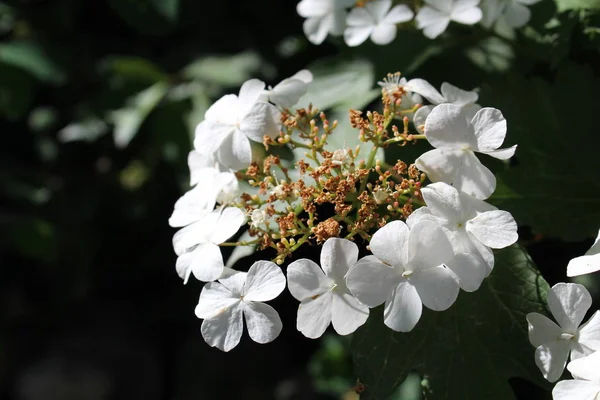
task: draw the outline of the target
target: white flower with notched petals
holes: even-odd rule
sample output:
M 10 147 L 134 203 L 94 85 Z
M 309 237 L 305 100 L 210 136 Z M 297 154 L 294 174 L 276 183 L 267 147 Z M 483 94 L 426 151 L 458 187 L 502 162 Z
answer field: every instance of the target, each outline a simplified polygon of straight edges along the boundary
M 385 302 L 384 317 L 384 324 L 396 331 L 406 332 L 412 330 L 420 319 L 423 305 L 435 311 L 447 310 L 456 300 L 459 290 L 459 285 L 453 273 L 445 265 L 449 263 L 461 262 L 460 257 L 456 257 L 448 238 L 440 226 L 430 221 L 423 221 L 417 224 L 410 230 L 403 221 L 393 221 L 378 230 L 371 238 L 370 247 L 374 255 L 362 258 L 347 274 L 346 283 L 351 292 L 364 304 L 370 307 L 375 307 Z
M 415 162 L 416 166 L 427 174 L 430 180 L 434 182 L 445 182 L 466 193 L 480 199 L 486 199 L 492 194 L 496 186 L 496 179 L 492 172 L 480 162 L 474 152 L 486 154 L 498 159 L 505 160 L 513 156 L 517 145 L 504 149 L 499 149 L 503 142 L 506 134 L 506 121 L 499 110 L 492 108 L 482 108 L 471 119 L 462 106 L 451 104 L 440 104 L 431 111 L 425 122 L 425 134 L 428 141 L 435 149 L 427 152 L 419 157 Z
M 598 236 L 590 249 L 582 256 L 572 259 L 567 266 L 567 276 L 572 277 L 592 273 L 600 270 L 600 229 L 598 235 Z
M 477 7 L 479 0 L 425 0 L 426 5 L 419 10 L 416 17 L 417 25 L 418 29 L 422 29 L 425 36 L 431 39 L 434 39 L 444 32 L 451 21 L 467 25 L 471 25 L 477 23 L 482 17 L 482 13 L 481 9 Z
M 206 342 L 211 346 L 227 352 L 234 348 L 240 341 L 243 331 L 243 318 L 245 320 L 250 338 L 256 342 L 262 344 L 271 342 L 279 335 L 282 329 L 282 323 L 277 311 L 263 302 L 276 298 L 285 289 L 285 277 L 280 269 L 276 264 L 266 261 L 258 261 L 252 265 L 247 273 L 241 272 L 234 272 L 216 282 L 210 282 L 203 287 L 195 313 L 198 318 L 204 319 L 201 329 L 202 335 Z
M 570 283 L 557 283 L 548 293 L 548 306 L 558 325 L 543 315 L 536 313 L 531 313 L 526 316 L 529 326 L 529 340 L 536 349 L 535 360 L 537 365 L 546 379 L 551 382 L 557 381 L 562 374 L 570 354 L 571 360 L 575 360 L 588 355 L 600 349 L 600 312 L 596 312 L 589 321 L 580 327 L 581 323 L 592 303 L 592 297 L 583 285 Z
M 297 5 L 297 12 L 301 17 L 308 18 L 304 21 L 303 28 L 304 32 L 310 42 L 317 45 L 322 43 L 328 35 L 338 36 L 342 35 L 346 26 L 345 22 L 347 13 L 345 9 L 350 7 L 354 4 L 354 0 L 302 0 Z
M 344 278 L 349 269 L 357 263 L 359 250 L 355 243 L 345 239 L 331 238 L 324 243 L 321 253 L 321 268 L 313 261 L 306 259 L 300 259 L 290 264 L 287 269 L 288 286 L 291 293 L 297 300 L 301 301 L 297 316 L 297 329 L 309 338 L 319 338 L 331 323 L 338 334 L 345 335 L 352 333 L 367 320 L 369 313 L 368 307 L 360 303 L 350 292 L 346 286 Z
M 200 281 L 212 281 L 219 278 L 223 272 L 224 265 L 222 255 L 218 245 L 224 242 L 236 233 L 245 220 L 244 214 L 240 209 L 233 207 L 227 207 L 214 210 L 191 224 L 181 229 L 174 235 L 173 244 L 175 252 L 178 256 L 176 267 L 179 276 L 187 283 L 191 272 Z
M 313 81 L 313 74 L 308 70 L 301 70 L 291 77 L 283 80 L 274 87 L 264 91 L 261 99 L 265 101 L 269 101 L 282 108 L 290 108 L 294 106 L 303 95 L 307 92 L 308 86 Z
M 397 32 L 396 24 L 406 22 L 412 20 L 414 13 L 404 4 L 391 8 L 392 4 L 392 0 L 378 0 L 367 3 L 364 7 L 358 7 L 351 10 L 346 19 L 347 28 L 344 32 L 344 40 L 348 46 L 357 46 L 361 44 L 369 38 L 376 44 L 381 45 L 385 45 L 390 43 L 395 39 Z
M 552 392 L 553 400 L 595 400 L 600 399 L 600 350 L 586 357 L 578 359 L 569 363 L 566 367 L 576 379 L 568 380 L 564 380 L 557 383 Z
M 530 6 L 537 3 L 542 0 L 483 0 L 481 6 L 483 12 L 482 25 L 489 28 L 500 19 L 504 21 L 508 27 L 515 28 L 520 28 L 526 25 L 531 17 L 531 12 L 527 6 Z
M 255 78 L 244 83 L 241 88 L 238 96 L 231 94 L 223 96 L 206 111 L 204 120 L 196 128 L 194 144 L 195 148 L 202 153 L 215 153 L 217 161 L 223 166 L 232 170 L 239 170 L 249 167 L 252 158 L 251 141 L 262 143 L 264 136 L 275 137 L 278 133 L 280 114 L 276 107 L 260 99 L 265 88 L 265 83 Z
M 427 207 L 418 208 L 407 220 L 407 224 L 410 228 L 423 220 L 431 220 L 446 229 L 456 253 L 470 253 L 474 255 L 475 263 L 464 263 L 449 266 L 458 277 L 463 290 L 471 292 L 477 290 L 485 277 L 489 275 L 494 265 L 494 255 L 491 249 L 500 249 L 511 245 L 518 240 L 517 223 L 509 212 L 499 210 L 487 203 L 460 192 L 453 187 L 443 182 L 428 185 L 421 191 Z

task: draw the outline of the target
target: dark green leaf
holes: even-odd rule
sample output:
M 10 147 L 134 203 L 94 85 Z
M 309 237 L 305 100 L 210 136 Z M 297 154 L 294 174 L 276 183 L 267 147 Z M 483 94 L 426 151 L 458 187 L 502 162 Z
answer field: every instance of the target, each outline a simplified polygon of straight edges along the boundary
M 405 379 L 410 372 L 415 370 L 427 377 L 429 390 L 427 400 L 510 400 L 516 398 L 508 382 L 509 378 L 520 377 L 544 385 L 543 379 L 534 363 L 534 349 L 528 341 L 526 314 L 530 312 L 545 313 L 545 299 L 548 285 L 538 272 L 525 250 L 514 246 L 496 253 L 496 268 L 479 290 L 473 293 L 461 292 L 457 301 L 448 311 L 436 312 L 425 309 L 420 321 L 414 330 L 408 333 L 396 333 L 383 324 L 382 307 L 375 309 L 365 325 L 356 332 L 353 339 L 353 351 L 356 376 L 366 387 L 360 400 L 382 400 L 388 398 Z
M 134 56 L 114 56 L 103 60 L 103 69 L 107 70 L 121 78 L 136 81 L 143 81 L 147 83 L 154 83 L 167 78 L 167 76 L 157 65 L 146 59 Z
M 36 43 L 24 41 L 15 41 L 7 43 L 0 44 L 0 61 L 4 63 L 18 67 L 23 69 L 30 73 L 37 78 L 43 81 L 59 84 L 64 82 L 66 77 L 64 73 L 44 52 Z
M 27 112 L 31 105 L 34 99 L 35 87 L 35 82 L 34 78 L 23 70 L 15 67 L 0 64 L 0 96 L 0 115 L 10 119 L 17 119 Z
M 557 7 L 559 12 L 570 10 L 591 9 L 600 9 L 600 1 L 596 0 L 555 0 Z
M 594 95 L 600 91 L 600 79 L 596 78 L 591 68 L 572 64 L 561 66 L 552 85 L 539 78 L 527 79 L 517 76 L 502 80 L 501 90 L 485 88 L 482 94 L 483 103 L 500 109 L 508 122 L 508 141 L 519 145 L 516 158 L 517 165 L 499 173 L 500 184 L 491 201 L 499 207 L 511 212 L 519 223 L 529 225 L 537 233 L 574 240 L 595 236 L 600 225 L 600 170 L 597 159 L 600 146 L 597 124 L 597 101 Z M 589 96 L 582 95 L 582 87 Z

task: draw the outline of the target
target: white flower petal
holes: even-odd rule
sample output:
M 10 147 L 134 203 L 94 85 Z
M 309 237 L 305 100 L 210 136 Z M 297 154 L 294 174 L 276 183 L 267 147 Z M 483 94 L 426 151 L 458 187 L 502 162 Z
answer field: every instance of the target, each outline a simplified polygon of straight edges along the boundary
M 554 382 L 560 378 L 564 370 L 570 350 L 568 341 L 562 340 L 558 341 L 554 341 L 537 347 L 535 354 L 535 361 L 543 376 L 550 382 Z
M 214 121 L 204 120 L 196 127 L 194 141 L 194 148 L 200 152 L 209 153 L 216 152 L 220 147 L 233 133 L 235 129 L 235 126 Z
M 556 341 L 564 331 L 554 322 L 542 314 L 536 313 L 529 313 L 526 317 L 528 324 L 528 334 L 530 343 L 535 347 L 538 347 L 544 344 Z
M 509 1 L 504 11 L 504 19 L 508 26 L 515 28 L 521 28 L 527 24 L 531 17 L 531 11 L 524 5 L 517 2 L 518 1 Z
M 346 23 L 348 27 L 371 27 L 377 23 L 377 21 L 369 11 L 366 7 L 358 7 L 352 9 L 348 14 L 346 19 Z
M 444 221 L 439 221 L 439 217 L 433 216 L 429 208 L 425 206 L 423 206 L 414 211 L 406 220 L 406 225 L 411 229 L 419 222 L 423 220 L 428 220 L 439 223 Z
M 444 264 L 456 275 L 459 280 L 460 288 L 467 292 L 473 292 L 478 289 L 485 278 L 488 274 L 488 264 L 477 254 L 462 253 L 457 255 L 452 259 Z
M 277 311 L 270 306 L 259 302 L 247 302 L 243 302 L 244 307 L 243 311 L 249 335 L 252 340 L 258 343 L 263 344 L 271 342 L 278 337 L 282 329 L 282 322 Z
M 410 230 L 408 250 L 409 254 L 409 262 L 406 269 L 413 271 L 423 270 L 439 266 L 454 259 L 454 252 L 452 246 L 441 226 L 431 221 L 423 220 L 417 224 Z
M 428 308 L 435 311 L 443 311 L 448 309 L 456 301 L 460 289 L 459 284 L 449 269 L 443 266 L 429 268 L 415 272 L 411 277 L 410 280 L 416 289 L 423 304 Z
M 232 134 L 227 137 L 221 144 L 218 150 L 218 156 L 219 162 L 232 170 L 236 171 L 247 168 L 250 164 L 252 156 L 250 141 L 239 129 L 235 129 Z
M 236 347 L 240 340 L 243 333 L 242 310 L 239 302 L 226 311 L 210 319 L 205 319 L 202 324 L 201 329 L 202 335 L 207 344 L 212 347 L 216 347 L 223 351 L 227 352 Z
M 239 110 L 239 100 L 237 96 L 232 94 L 229 94 L 222 97 L 210 106 L 205 113 L 205 120 L 211 122 L 227 125 L 235 125 L 237 114 Z
M 431 102 L 435 104 L 442 104 L 445 100 L 441 94 L 428 82 L 423 79 L 416 78 L 408 81 L 405 85 L 405 89 L 418 94 L 424 97 Z
M 394 287 L 398 282 L 400 278 L 399 273 L 394 269 L 382 263 L 374 256 L 368 256 L 359 260 L 355 266 L 351 268 L 346 277 L 346 285 L 352 293 L 362 303 L 370 307 L 375 307 L 383 303 L 393 291 Z
M 498 210 L 478 214 L 475 218 L 467 221 L 466 230 L 482 243 L 486 246 L 496 249 L 500 249 L 512 245 L 518 240 L 517 225 L 512 215 L 509 212 Z
M 453 0 L 425 0 L 425 3 L 434 8 L 446 14 L 449 14 L 453 8 L 454 2 Z
M 478 199 L 486 199 L 496 190 L 496 179 L 494 174 L 486 167 L 481 163 L 472 151 L 465 151 L 460 159 L 454 162 L 461 163 L 456 176 L 458 179 L 454 180 L 454 185 L 458 190 L 463 192 Z
M 212 211 L 216 202 L 216 195 L 213 191 L 208 190 L 204 187 L 195 187 L 186 193 L 176 201 L 173 212 L 168 221 L 169 225 L 172 227 L 183 227 L 200 220 Z
M 415 327 L 421 316 L 422 312 L 422 303 L 416 288 L 408 282 L 403 280 L 395 287 L 392 294 L 385 304 L 384 315 L 384 324 L 395 331 L 404 332 L 409 332 Z
M 303 30 L 309 41 L 314 44 L 317 45 L 321 44 L 326 38 L 330 28 L 330 19 L 319 17 L 312 17 L 305 20 L 303 24 Z
M 451 19 L 456 22 L 467 25 L 471 25 L 479 22 L 482 18 L 483 14 L 481 9 L 476 7 L 468 8 L 454 10 L 451 15 Z
M 278 113 L 277 109 L 273 110 L 274 106 L 265 102 L 258 102 L 253 105 L 251 109 L 241 122 L 240 129 L 245 136 L 256 142 L 262 143 L 264 136 L 274 137 L 279 132 L 274 132 L 273 127 L 277 125 L 272 116 Z
M 481 152 L 497 159 L 504 160 L 510 159 L 514 155 L 517 148 L 517 144 L 513 146 L 508 148 L 495 150 L 491 151 Z
M 345 10 L 341 9 L 336 9 L 324 18 L 328 19 L 329 32 L 333 36 L 338 36 L 342 35 L 346 27 L 346 22 L 347 14 Z
M 570 362 L 567 368 L 572 374 L 578 378 L 593 381 L 596 385 L 600 385 L 600 352 L 595 352 L 593 354 L 583 358 Z
M 446 29 L 450 21 L 450 17 L 446 14 L 441 13 L 431 7 L 425 6 L 419 10 L 415 18 L 418 29 L 423 29 L 423 34 L 430 39 L 434 39 L 443 33 Z M 439 102 L 431 101 L 435 104 L 439 104 L 443 102 L 443 100 Z
M 392 4 L 392 0 L 375 0 L 377 1 L 368 2 L 365 7 L 373 17 L 377 23 L 382 21 L 390 9 Z
M 305 18 L 316 17 L 321 17 L 329 12 L 329 2 L 325 1 L 303 0 L 298 3 L 296 8 L 297 12 L 300 16 Z
M 245 82 L 244 82 L 240 89 L 239 96 L 238 95 L 239 105 L 238 116 L 243 118 L 247 117 L 246 116 L 255 105 L 258 101 L 265 88 L 265 83 L 257 79 L 251 79 Z
M 274 87 L 269 93 L 269 100 L 273 103 L 284 108 L 292 108 L 298 101 L 307 91 L 307 83 L 306 83 L 299 79 L 293 79 L 286 79 Z
M 595 312 L 589 320 L 579 328 L 579 333 L 578 342 L 587 347 L 596 351 L 600 350 L 600 310 Z
M 460 194 L 455 188 L 443 182 L 439 182 L 428 185 L 422 189 L 422 195 L 432 215 L 442 218 L 448 221 L 449 224 L 456 224 L 462 222 L 461 217 L 463 212 Z
M 441 92 L 447 102 L 457 105 L 462 106 L 475 103 L 478 99 L 478 94 L 474 91 L 466 91 L 459 88 L 447 82 L 443 82 L 441 86 Z
M 347 335 L 354 332 L 359 327 L 365 323 L 369 315 L 369 308 L 365 305 L 361 303 L 353 296 L 347 293 L 342 293 L 332 292 L 332 323 L 336 332 L 341 335 Z
M 423 106 L 418 109 L 415 113 L 413 117 L 413 123 L 415 127 L 419 133 L 424 134 L 424 129 L 427 118 L 435 106 L 430 105 L 428 106 Z
M 433 109 L 426 119 L 425 128 L 425 134 L 428 141 L 434 148 L 457 149 L 470 148 L 475 149 L 477 145 L 472 130 L 462 107 L 454 104 L 440 104 Z
M 225 207 L 221 211 L 216 225 L 211 233 L 210 242 L 217 244 L 223 243 L 236 233 L 243 224 L 245 220 L 245 216 L 241 210 L 235 207 Z
M 353 47 L 357 46 L 363 43 L 368 39 L 374 27 L 370 26 L 362 26 L 360 27 L 348 27 L 344 32 L 344 40 L 347 45 Z
M 287 268 L 288 288 L 293 297 L 300 301 L 308 299 L 314 296 L 319 295 L 329 290 L 333 283 L 331 279 L 327 278 L 319 266 L 311 260 L 307 259 L 301 259 L 291 263 Z
M 401 221 L 394 221 L 387 224 L 374 233 L 369 244 L 371 250 L 378 259 L 392 266 L 405 266 L 408 260 L 408 246 L 409 230 L 405 223 Z
M 381 22 L 388 24 L 394 24 L 406 22 L 412 20 L 414 16 L 413 12 L 408 6 L 404 4 L 400 4 L 392 8 L 389 13 L 385 16 Z
M 572 283 L 558 283 L 552 287 L 548 294 L 547 298 L 548 306 L 554 317 L 560 326 L 567 331 L 575 332 L 578 327 L 581 323 L 592 303 L 591 295 L 583 285 Z
M 177 231 L 173 237 L 173 244 L 174 250 L 177 255 L 181 255 L 194 246 L 200 243 L 208 242 L 212 233 L 210 229 L 214 229 L 213 221 L 217 219 L 213 213 L 208 213 L 196 222 L 193 223 Z
M 392 24 L 378 24 L 373 30 L 370 37 L 371 37 L 372 42 L 378 45 L 386 45 L 392 42 L 396 38 L 397 30 L 396 26 Z
M 600 392 L 600 383 L 592 382 L 581 380 L 563 380 L 556 384 L 552 391 L 553 400 L 596 400 L 598 395 Z
M 473 150 L 484 152 L 492 151 L 498 149 L 502 144 L 506 135 L 506 121 L 499 109 L 486 107 L 481 109 L 476 113 L 471 122 L 477 143 Z
M 269 261 L 257 261 L 252 265 L 248 271 L 244 288 L 244 299 L 247 301 L 268 301 L 273 299 L 279 295 L 285 288 L 286 280 L 281 268 L 274 263 Z
M 190 258 L 183 259 L 181 255 L 177 261 L 177 265 L 181 262 L 189 262 L 188 268 L 190 268 L 197 280 L 208 282 L 218 279 L 223 273 L 224 264 L 221 252 L 217 245 L 210 243 L 201 243 L 190 253 Z M 178 270 L 181 267 L 177 266 Z
M 299 71 L 291 77 L 290 78 L 290 79 L 295 80 L 299 80 L 304 83 L 307 84 L 311 83 L 313 80 L 313 75 L 311 71 L 306 69 L 304 69 Z
M 321 267 L 327 276 L 331 278 L 336 282 L 343 282 L 346 274 L 351 267 L 357 263 L 359 251 L 358 246 L 350 240 L 338 238 L 329 238 L 324 244 L 322 248 L 320 257 Z
M 232 306 L 240 301 L 240 299 L 233 297 L 230 291 L 223 285 L 217 282 L 208 282 L 202 289 L 198 304 L 195 309 L 196 316 L 201 319 L 207 319 L 212 318 L 228 310 Z
M 594 243 L 590 249 L 582 256 L 571 259 L 567 267 L 567 276 L 571 277 L 595 272 L 600 270 L 600 230 Z
M 331 292 L 328 291 L 313 299 L 309 299 L 302 301 L 298 308 L 297 321 L 297 330 L 307 337 L 310 338 L 318 338 L 323 334 L 331 322 L 332 314 L 332 306 L 333 296 Z
M 219 282 L 229 290 L 232 294 L 234 296 L 241 299 L 244 294 L 244 288 L 246 280 L 247 273 L 233 270 L 229 269 L 224 269 L 222 276 L 219 278 Z

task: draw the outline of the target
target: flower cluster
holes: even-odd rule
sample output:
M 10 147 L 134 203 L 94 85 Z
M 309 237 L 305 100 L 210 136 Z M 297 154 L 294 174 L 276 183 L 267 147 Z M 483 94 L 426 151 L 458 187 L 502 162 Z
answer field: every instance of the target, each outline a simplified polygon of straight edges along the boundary
M 499 149 L 506 135 L 506 122 L 499 110 L 478 106 L 478 95 L 444 83 L 440 93 L 424 79 L 402 79 L 398 73 L 390 75 L 381 83 L 383 110 L 364 113 L 353 109 L 349 111 L 350 125 L 362 144 L 354 148 L 329 148 L 328 137 L 354 133 L 337 131 L 337 121 L 330 122 L 325 114 L 312 106 L 294 109 L 312 81 L 311 72 L 304 70 L 271 88 L 255 78 L 243 84 L 238 95 L 226 95 L 207 110 L 204 121 L 198 125 L 189 162 L 192 188 L 177 201 L 169 224 L 181 228 L 173 238 L 177 272 L 186 283 L 191 275 L 205 283 L 195 314 L 203 320 L 202 335 L 210 345 L 229 352 L 240 341 L 244 318 L 251 338 L 260 344 L 275 340 L 282 328 L 278 313 L 265 303 L 282 293 L 286 283 L 292 296 L 299 301 L 297 329 L 310 339 L 320 337 L 331 323 L 338 334 L 350 334 L 367 321 L 369 309 L 385 303 L 384 323 L 393 330 L 406 332 L 416 327 L 424 306 L 435 311 L 447 310 L 455 301 L 461 290 L 476 291 L 495 266 L 492 249 L 506 248 L 517 240 L 517 226 L 511 215 L 483 201 L 496 189 L 494 175 L 478 160 L 476 152 L 507 160 L 516 148 Z M 272 261 L 258 261 L 245 273 L 230 268 L 234 262 L 224 263 L 220 247 L 235 246 L 234 260 L 247 251 L 271 249 Z M 434 147 L 409 164 L 400 159 L 383 160 L 381 149 L 412 145 L 418 140 L 426 140 Z M 307 259 L 293 260 L 294 252 L 306 244 L 321 245 L 321 265 Z M 295 155 L 295 160 L 280 158 L 283 148 Z M 359 259 L 359 244 L 373 253 Z M 247 229 L 236 241 L 227 242 L 245 225 Z
M 384 45 L 391 43 L 397 35 L 397 26 L 409 23 L 414 18 L 417 28 L 421 30 L 426 37 L 433 39 L 441 35 L 451 22 L 467 25 L 472 25 L 479 22 L 488 29 L 497 22 L 513 28 L 523 27 L 529 20 L 531 12 L 526 6 L 534 4 L 541 0 L 481 0 L 449 0 L 425 0 L 421 6 L 415 6 L 414 3 L 394 5 L 391 0 L 302 0 L 297 5 L 297 13 L 306 19 L 303 26 L 304 32 L 309 40 L 315 44 L 321 44 L 329 33 L 333 36 L 343 36 L 345 43 L 349 46 L 357 46 L 369 39 L 375 44 Z

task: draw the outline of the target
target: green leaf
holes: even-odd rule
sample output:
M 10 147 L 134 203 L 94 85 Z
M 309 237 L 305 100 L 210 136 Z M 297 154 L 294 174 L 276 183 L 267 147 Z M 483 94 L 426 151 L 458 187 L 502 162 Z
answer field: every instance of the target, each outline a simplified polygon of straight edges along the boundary
M 571 10 L 589 9 L 593 9 L 600 10 L 600 0 L 555 0 L 559 12 Z
M 423 316 L 413 331 L 406 333 L 396 333 L 383 324 L 382 307 L 374 309 L 366 324 L 355 333 L 352 344 L 356 375 L 366 388 L 360 400 L 376 399 L 381 400 L 388 398 L 405 379 L 410 372 L 415 370 L 428 378 L 428 400 L 510 400 L 516 398 L 507 380 L 514 377 L 520 377 L 544 386 L 544 380 L 534 362 L 534 349 L 528 341 L 528 329 L 525 315 L 531 311 L 546 314 L 544 306 L 548 285 L 539 273 L 525 250 L 516 246 L 497 252 L 495 269 L 479 290 L 473 293 L 461 292 L 456 303 L 448 311 L 438 312 L 424 309 Z
M 143 81 L 149 83 L 153 83 L 167 79 L 166 73 L 159 68 L 156 64 L 144 58 L 132 56 L 112 56 L 102 60 L 102 68 L 122 78 L 134 81 Z
M 490 86 L 482 89 L 482 103 L 500 109 L 506 118 L 508 126 L 508 143 L 518 143 L 515 166 L 500 172 L 498 189 L 490 200 L 495 205 L 512 213 L 519 223 L 531 226 L 536 233 L 571 240 L 578 240 L 595 236 L 600 225 L 600 170 L 597 159 L 600 146 L 597 124 L 597 101 L 594 94 L 600 92 L 600 81 L 589 66 L 567 64 L 560 67 L 552 84 L 539 78 L 525 79 L 519 75 L 503 79 L 498 87 Z
M 11 120 L 17 119 L 24 115 L 31 106 L 34 100 L 35 88 L 36 83 L 33 77 L 22 69 L 7 65 L 0 64 L 0 96 L 0 115 Z
M 253 74 L 261 65 L 261 58 L 255 52 L 247 51 L 231 56 L 207 56 L 193 62 L 184 68 L 182 72 L 185 78 L 197 80 L 208 83 L 231 87 L 236 86 L 251 78 Z
M 66 76 L 64 72 L 46 55 L 40 46 L 35 43 L 26 41 L 13 41 L 8 43 L 0 44 L 0 61 L 6 64 L 18 67 L 27 71 L 37 78 L 42 81 L 60 84 L 64 83 Z
M 150 0 L 156 10 L 170 21 L 174 21 L 177 19 L 179 8 L 179 0 Z

